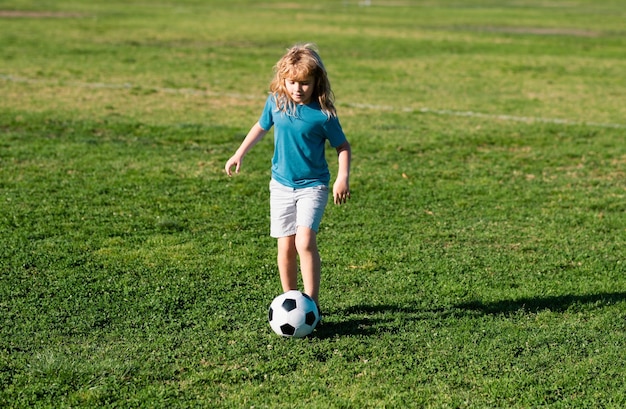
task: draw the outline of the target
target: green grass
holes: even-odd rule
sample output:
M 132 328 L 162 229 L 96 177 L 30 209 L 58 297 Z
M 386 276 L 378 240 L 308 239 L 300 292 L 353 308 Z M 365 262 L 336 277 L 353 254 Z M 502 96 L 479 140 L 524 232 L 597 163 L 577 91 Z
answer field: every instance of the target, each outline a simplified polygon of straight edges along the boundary
M 282 407 L 357 408 L 412 407 L 528 408 L 533 407 L 625 407 L 626 399 L 624 352 L 626 324 L 626 120 L 626 41 L 624 1 L 596 0 L 554 1 L 373 1 L 369 8 L 352 1 L 285 2 L 275 1 L 43 1 L 0 1 L 0 407 L 43 407 Z M 246 158 L 242 174 L 228 179 L 222 168 L 260 112 L 274 63 L 291 43 L 315 40 L 329 70 L 338 101 L 340 119 L 353 147 L 352 200 L 344 207 L 328 206 L 318 239 L 324 265 L 321 298 L 325 321 L 310 339 L 285 341 L 272 333 L 266 319 L 267 306 L 280 290 L 273 239 L 269 238 L 268 183 L 272 141 L 269 135 Z

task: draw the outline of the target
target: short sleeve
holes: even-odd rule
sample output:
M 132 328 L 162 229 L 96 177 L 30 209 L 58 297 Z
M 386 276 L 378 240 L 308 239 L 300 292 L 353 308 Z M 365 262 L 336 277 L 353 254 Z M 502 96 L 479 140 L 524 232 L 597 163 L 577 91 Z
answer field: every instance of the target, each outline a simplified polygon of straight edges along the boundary
M 324 125 L 327 137 L 332 147 L 337 147 L 348 141 L 343 131 L 339 121 L 337 117 L 331 117 Z
M 275 104 L 271 95 L 267 99 L 265 104 L 264 109 L 259 119 L 259 124 L 265 131 L 269 131 L 274 124 L 273 113 L 275 109 L 274 108 Z

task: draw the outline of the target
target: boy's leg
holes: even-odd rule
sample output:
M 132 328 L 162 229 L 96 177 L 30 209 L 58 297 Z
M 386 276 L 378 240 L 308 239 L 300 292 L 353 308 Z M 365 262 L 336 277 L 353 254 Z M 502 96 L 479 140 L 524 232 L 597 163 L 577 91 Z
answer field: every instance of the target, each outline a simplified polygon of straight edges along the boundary
M 302 276 L 304 288 L 304 292 L 308 295 L 319 305 L 319 294 L 321 275 L 321 262 L 316 240 L 316 232 L 308 227 L 298 226 L 295 238 L 295 247 L 300 259 L 300 268 Z
M 297 289 L 297 254 L 295 242 L 296 235 L 287 236 L 278 238 L 278 250 L 277 261 L 282 288 L 284 292 Z

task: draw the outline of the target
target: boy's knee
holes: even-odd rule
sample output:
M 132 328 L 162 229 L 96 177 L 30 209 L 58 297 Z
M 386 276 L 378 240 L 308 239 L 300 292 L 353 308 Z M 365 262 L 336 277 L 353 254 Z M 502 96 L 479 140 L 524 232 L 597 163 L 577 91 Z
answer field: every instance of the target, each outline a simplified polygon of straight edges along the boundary
M 309 229 L 304 228 L 300 228 L 296 237 L 295 245 L 298 253 L 300 254 L 304 252 L 317 252 L 316 236 L 314 231 Z

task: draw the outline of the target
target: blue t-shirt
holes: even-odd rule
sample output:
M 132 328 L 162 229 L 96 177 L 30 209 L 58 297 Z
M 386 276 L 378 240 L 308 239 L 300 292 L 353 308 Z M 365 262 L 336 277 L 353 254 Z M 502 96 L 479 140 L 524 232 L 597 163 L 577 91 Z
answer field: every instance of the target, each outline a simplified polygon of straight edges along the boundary
M 330 174 L 325 156 L 325 143 L 327 139 L 332 147 L 337 147 L 347 141 L 337 117 L 328 118 L 322 111 L 318 102 L 312 102 L 306 105 L 298 105 L 296 116 L 281 112 L 277 109 L 274 97 L 270 95 L 267 100 L 262 114 L 259 120 L 259 124 L 263 129 L 268 131 L 274 125 L 274 154 L 272 160 L 272 178 L 284 186 L 295 188 L 311 187 L 321 185 L 329 186 Z

